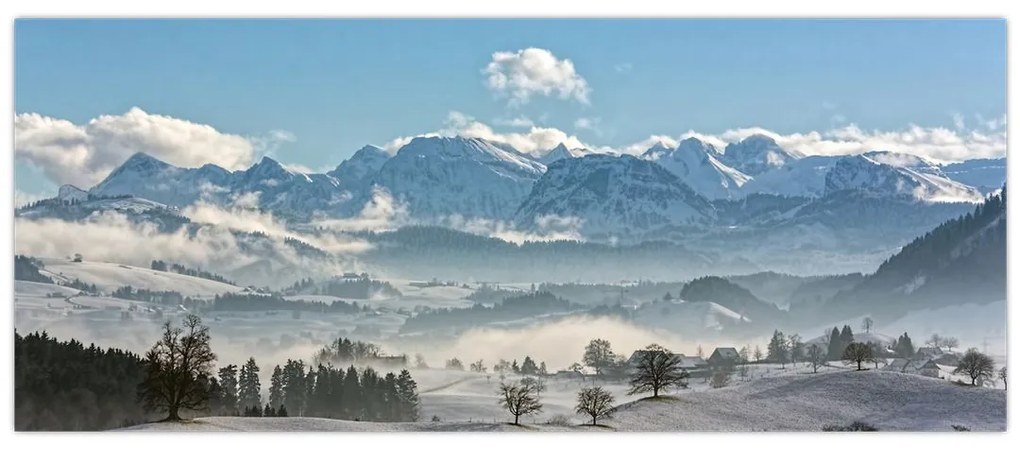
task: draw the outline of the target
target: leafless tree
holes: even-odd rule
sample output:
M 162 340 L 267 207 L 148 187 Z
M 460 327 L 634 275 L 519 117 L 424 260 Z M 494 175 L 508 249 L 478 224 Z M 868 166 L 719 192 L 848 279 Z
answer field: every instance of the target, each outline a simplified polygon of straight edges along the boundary
M 470 369 L 472 372 L 485 373 L 487 370 L 486 365 L 485 367 L 484 362 L 481 358 L 479 360 L 475 362 L 470 364 Z
M 595 369 L 596 376 L 600 376 L 605 368 L 612 364 L 615 355 L 612 351 L 610 341 L 603 339 L 592 339 L 586 347 L 582 360 L 584 364 Z
M 870 317 L 866 317 L 863 319 L 862 326 L 866 333 L 870 333 L 872 328 L 874 324 L 874 320 Z
M 676 357 L 668 350 L 656 344 L 648 346 L 640 353 L 630 381 L 631 388 L 628 395 L 652 391 L 654 397 L 658 397 L 660 391 L 673 386 L 679 387 L 686 381 L 687 373 L 679 367 L 680 359 Z
M 748 363 L 750 361 L 751 353 L 749 346 L 745 345 L 740 349 L 739 354 L 739 355 L 741 359 L 741 363 L 744 364 Z
M 811 344 L 808 349 L 807 356 L 813 370 L 813 373 L 817 373 L 818 367 L 823 366 L 825 362 L 826 355 L 819 345 Z
M 1000 369 L 998 374 L 1000 379 L 1003 381 L 1004 386 L 1004 390 L 1008 389 L 1007 380 L 1007 366 L 1006 368 L 1005 366 Z
M 956 374 L 964 374 L 970 377 L 973 385 L 976 385 L 976 379 L 980 377 L 989 377 L 994 375 L 994 362 L 990 357 L 980 352 L 975 348 L 970 348 L 961 359 L 953 373 Z
M 144 362 L 145 374 L 139 393 L 146 408 L 153 410 L 166 410 L 168 414 L 167 421 L 181 421 L 180 411 L 184 409 L 199 410 L 207 408 L 208 393 L 204 380 L 210 378 L 212 365 L 216 358 L 210 347 L 210 337 L 208 327 L 202 325 L 199 316 L 189 315 L 183 320 L 183 328 L 173 327 L 170 321 L 164 323 L 162 337 L 146 354 Z
M 943 339 L 943 344 L 951 353 L 955 348 L 959 347 L 959 340 L 955 337 L 947 337 Z
M 533 389 L 533 387 L 519 383 L 501 383 L 499 390 L 500 397 L 499 404 L 509 411 L 514 417 L 514 425 L 519 425 L 519 417 L 540 413 L 543 405 L 539 402 L 537 393 Z
M 764 355 L 760 347 L 761 346 L 756 345 L 754 349 L 753 356 L 756 363 L 760 362 L 764 356 Z
M 867 344 L 859 342 L 855 342 L 848 345 L 845 350 L 842 357 L 847 364 L 856 363 L 858 372 L 859 371 L 863 370 L 862 363 L 873 361 L 873 354 L 870 346 Z
M 581 414 L 586 414 L 592 418 L 592 426 L 597 425 L 597 419 L 607 417 L 611 414 L 614 401 L 612 394 L 605 390 L 600 386 L 595 386 L 581 389 L 577 397 L 577 405 L 575 409 L 576 413 Z
M 933 348 L 938 348 L 942 347 L 943 342 L 943 338 L 937 333 L 933 333 L 928 339 L 925 343 Z

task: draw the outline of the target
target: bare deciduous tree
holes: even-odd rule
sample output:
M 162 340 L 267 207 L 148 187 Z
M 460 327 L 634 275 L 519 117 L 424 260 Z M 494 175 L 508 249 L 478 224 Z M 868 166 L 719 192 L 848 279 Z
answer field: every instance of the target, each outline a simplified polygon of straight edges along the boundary
M 813 373 L 817 373 L 818 367 L 819 367 L 825 364 L 826 355 L 819 345 L 811 344 L 808 349 L 807 358 L 813 370 Z
M 999 377 L 1003 382 L 1004 386 L 1004 390 L 1008 389 L 1007 380 L 1007 367 L 1003 366 L 999 371 Z
M 848 345 L 844 351 L 842 357 L 846 364 L 856 363 L 858 372 L 859 371 L 863 370 L 862 363 L 872 361 L 873 357 L 871 346 L 865 343 L 857 342 Z
M 540 413 L 543 405 L 538 401 L 538 396 L 531 386 L 518 383 L 501 383 L 499 391 L 500 396 L 499 403 L 514 416 L 514 425 L 519 425 L 519 417 L 529 415 Z
M 612 394 L 605 390 L 600 386 L 582 388 L 577 397 L 577 405 L 575 409 L 576 413 L 581 414 L 586 414 L 592 418 L 592 426 L 597 425 L 597 419 L 607 417 L 610 415 L 614 401 Z
M 481 358 L 479 360 L 470 364 L 470 369 L 472 372 L 485 373 L 487 370 L 486 365 L 485 367 L 484 362 Z
M 162 338 L 147 352 L 144 362 L 145 377 L 140 387 L 140 397 L 147 408 L 154 410 L 166 410 L 168 414 L 167 421 L 179 421 L 181 409 L 201 410 L 207 406 L 208 394 L 204 380 L 211 376 L 212 363 L 216 358 L 210 347 L 210 337 L 208 327 L 202 325 L 199 316 L 189 314 L 183 321 L 183 328 L 173 327 L 170 321 L 164 322 Z
M 862 327 L 863 327 L 866 333 L 870 333 L 872 328 L 874 324 L 874 320 L 870 317 L 865 317 L 862 323 Z
M 653 392 L 653 397 L 658 397 L 660 391 L 672 386 L 680 387 L 686 381 L 687 373 L 679 367 L 680 359 L 676 357 L 668 350 L 656 344 L 651 344 L 639 353 L 637 362 L 630 380 L 631 390 L 627 393 L 630 395 L 649 391 Z
M 753 356 L 756 363 L 759 363 L 762 359 L 764 355 L 760 347 L 756 345 L 754 349 Z
M 975 348 L 970 348 L 961 359 L 953 373 L 956 374 L 964 374 L 970 377 L 972 385 L 976 385 L 977 378 L 982 377 L 989 377 L 994 375 L 994 363 L 992 359 L 986 355 L 980 352 Z
M 605 368 L 612 364 L 614 357 L 610 342 L 603 339 L 592 339 L 586 347 L 582 360 L 584 364 L 595 369 L 596 376 L 600 376 Z
M 955 348 L 959 347 L 959 342 L 957 338 L 953 337 L 947 337 L 943 339 L 943 344 L 951 353 Z

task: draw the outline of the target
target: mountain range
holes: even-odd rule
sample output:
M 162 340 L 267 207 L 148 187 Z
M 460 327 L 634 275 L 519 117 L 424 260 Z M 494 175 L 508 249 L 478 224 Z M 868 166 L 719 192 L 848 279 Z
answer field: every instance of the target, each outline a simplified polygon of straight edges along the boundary
M 582 238 L 639 241 L 654 238 L 684 240 L 705 235 L 780 228 L 785 225 L 821 226 L 838 240 L 842 218 L 860 208 L 875 220 L 883 215 L 869 209 L 895 203 L 895 214 L 911 213 L 924 218 L 918 227 L 929 228 L 963 211 L 1005 180 L 1004 159 L 941 166 L 916 156 L 879 151 L 847 156 L 805 156 L 783 148 L 766 135 L 755 135 L 730 144 L 722 151 L 703 141 L 689 137 L 673 147 L 658 143 L 638 156 L 602 154 L 561 144 L 538 155 L 525 154 L 506 144 L 468 137 L 417 137 L 393 153 L 369 144 L 328 173 L 302 173 L 267 157 L 245 170 L 231 171 L 209 164 L 196 168 L 180 168 L 138 152 L 86 192 L 96 198 L 130 196 L 182 209 L 197 202 L 261 208 L 290 223 L 305 223 L 317 218 L 345 218 L 357 215 L 381 188 L 405 208 L 413 222 L 443 224 L 451 217 L 508 223 L 522 229 L 541 232 L 546 216 L 572 220 Z

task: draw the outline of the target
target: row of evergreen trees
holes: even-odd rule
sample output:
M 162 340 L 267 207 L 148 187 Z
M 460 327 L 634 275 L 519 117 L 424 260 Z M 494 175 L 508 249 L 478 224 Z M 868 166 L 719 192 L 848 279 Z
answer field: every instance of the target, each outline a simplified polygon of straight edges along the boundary
M 143 378 L 141 359 L 137 354 L 117 349 L 102 349 L 94 345 L 86 346 L 77 340 L 59 341 L 45 333 L 34 332 L 23 336 L 15 332 L 14 355 L 14 383 L 15 429 L 19 431 L 81 431 L 102 430 L 145 422 L 151 418 L 138 401 L 136 388 Z
M 407 370 L 402 370 L 399 374 L 389 373 L 382 375 L 369 366 L 360 370 L 351 365 L 346 369 L 320 364 L 314 368 L 299 360 L 288 360 L 283 367 L 275 365 L 271 378 L 268 401 L 263 403 L 260 392 L 259 367 L 251 357 L 240 369 L 234 364 L 219 369 L 218 378 L 209 379 L 209 410 L 214 415 L 275 416 L 300 416 L 369 421 L 414 421 L 418 419 L 420 402 L 418 398 L 417 385 Z
M 149 267 L 153 270 L 167 272 L 171 272 L 189 276 L 201 278 L 215 281 L 232 285 L 236 284 L 220 275 L 210 272 L 198 269 L 190 268 L 177 263 L 170 263 L 160 260 L 153 260 Z

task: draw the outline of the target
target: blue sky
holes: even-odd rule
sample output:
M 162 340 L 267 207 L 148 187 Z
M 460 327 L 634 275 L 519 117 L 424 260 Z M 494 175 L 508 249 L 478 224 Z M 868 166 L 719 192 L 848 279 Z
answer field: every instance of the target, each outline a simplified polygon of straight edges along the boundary
M 334 166 L 366 143 L 383 144 L 393 139 L 441 129 L 451 111 L 460 111 L 501 130 L 501 119 L 524 116 L 598 145 L 623 146 L 657 134 L 677 135 L 689 130 L 713 134 L 736 128 L 761 127 L 780 133 L 803 133 L 852 122 L 865 129 L 900 130 L 910 125 L 954 127 L 954 116 L 997 118 L 1006 114 L 1005 21 L 687 20 L 316 20 L 312 21 L 20 20 L 15 25 L 15 110 L 84 124 L 96 116 L 123 114 L 133 107 L 214 127 L 222 133 L 262 137 L 281 129 L 295 136 L 272 151 L 279 159 L 315 168 Z M 498 51 L 514 52 L 531 47 L 546 49 L 559 59 L 569 59 L 590 90 L 587 104 L 572 98 L 535 95 L 525 104 L 512 104 L 488 87 L 483 71 Z M 28 192 L 47 190 L 55 184 L 21 158 L 16 165 L 16 188 Z M 574 126 L 581 117 L 598 119 L 592 130 Z

